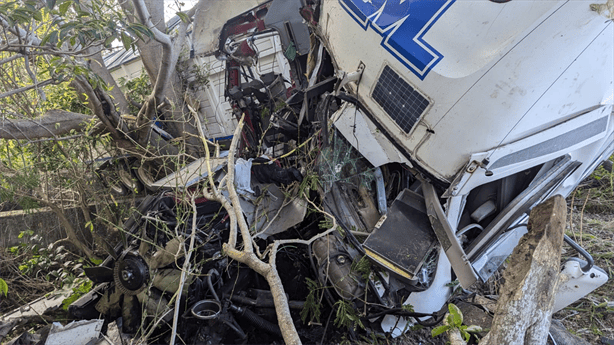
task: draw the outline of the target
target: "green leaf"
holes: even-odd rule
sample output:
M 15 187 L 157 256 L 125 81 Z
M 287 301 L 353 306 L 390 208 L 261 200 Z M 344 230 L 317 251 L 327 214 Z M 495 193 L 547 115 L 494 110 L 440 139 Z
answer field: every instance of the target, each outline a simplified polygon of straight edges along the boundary
M 18 19 L 20 23 L 24 23 L 29 22 L 30 18 L 28 13 L 23 10 L 19 11 L 19 9 L 16 9 L 13 13 L 13 18 Z
M 186 23 L 190 23 L 190 19 L 186 13 L 182 12 L 176 12 L 176 15 L 178 15 L 182 22 Z
M 7 296 L 8 292 L 8 285 L 4 279 L 0 278 L 0 295 L 2 295 Z
M 73 21 L 74 22 L 69 22 L 64 24 L 60 26 L 60 29 L 70 29 L 74 28 L 79 24 L 77 23 Z
M 129 50 L 133 40 L 131 37 L 123 32 L 122 32 L 121 36 L 121 40 L 123 44 L 126 51 L 128 51 Z
M 464 338 L 465 342 L 468 342 L 471 336 L 471 335 L 462 329 L 460 329 L 461 336 Z
M 67 1 L 63 3 L 59 6 L 59 11 L 60 15 L 64 16 L 66 13 L 71 3 L 70 1 Z
M 48 43 L 50 43 L 54 46 L 57 42 L 58 36 L 58 32 L 56 31 L 52 31 L 42 39 L 41 44 L 43 46 Z
M 455 305 L 451 303 L 449 305 L 448 303 L 448 307 L 451 317 L 452 315 L 452 322 L 450 325 L 454 327 L 459 327 L 461 326 L 463 321 L 463 317 L 462 313 L 459 308 Z
M 98 265 L 102 264 L 103 260 L 101 259 L 90 258 L 89 261 L 93 263 L 94 265 Z
M 449 328 L 449 326 L 445 325 L 441 325 L 443 326 L 439 326 L 431 330 L 431 333 L 432 337 L 435 337 L 446 332 Z
M 104 46 L 106 47 L 110 47 L 112 42 L 116 39 L 116 36 L 114 35 L 112 36 L 111 36 L 105 39 Z
M 41 12 L 37 10 L 32 13 L 33 18 L 38 21 L 42 21 L 42 14 Z
M 414 312 L 414 308 L 413 305 L 409 304 L 406 304 L 402 305 L 402 310 L 409 312 Z
M 35 12 L 36 11 L 36 7 L 30 2 L 25 2 L 25 10 L 31 13 Z
M 61 29 L 59 34 L 59 38 L 60 40 L 64 40 L 69 33 L 70 31 L 70 27 L 66 27 L 62 29 Z
M 52 10 L 55 6 L 56 2 L 56 0 L 47 0 L 46 3 L 47 7 Z
M 152 38 L 154 37 L 153 33 L 150 29 L 143 25 L 138 23 L 134 23 L 129 26 L 128 26 L 127 30 L 132 33 L 133 33 L 142 39 L 144 35 L 150 37 L 148 38 Z

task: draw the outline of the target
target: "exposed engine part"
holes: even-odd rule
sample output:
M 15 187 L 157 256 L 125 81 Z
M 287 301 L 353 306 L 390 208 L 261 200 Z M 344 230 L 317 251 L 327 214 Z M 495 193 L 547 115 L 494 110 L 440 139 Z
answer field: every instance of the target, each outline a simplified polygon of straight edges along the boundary
M 478 207 L 471 215 L 471 217 L 474 221 L 479 223 L 487 217 L 495 213 L 497 209 L 496 205 L 493 201 L 489 199 L 483 204 Z
M 255 313 L 249 309 L 236 306 L 231 304 L 229 308 L 231 311 L 244 318 L 248 321 L 256 326 L 260 329 L 266 332 L 280 336 L 281 336 L 281 332 L 278 326 L 266 320 Z
M 250 289 L 248 293 L 251 295 L 255 295 L 255 298 L 251 298 L 246 296 L 244 291 L 237 294 L 233 294 L 231 297 L 231 301 L 245 305 L 250 306 L 261 308 L 274 308 L 274 302 L 273 297 L 271 292 L 267 290 L 254 289 Z M 302 301 L 295 301 L 289 300 L 288 302 L 289 308 L 294 309 L 302 310 L 305 303 Z
M 115 288 L 111 288 L 104 291 L 104 292 L 95 306 L 95 310 L 101 314 L 110 315 L 121 315 L 121 305 L 123 293 L 121 289 Z
M 318 273 L 321 283 L 325 284 L 328 279 L 331 282 L 335 290 L 343 299 L 350 300 L 356 299 L 364 294 L 365 283 L 361 276 L 352 270 L 352 259 L 342 241 L 335 235 L 330 234 L 313 242 L 311 249 L 317 260 L 318 268 Z
M 164 250 L 159 250 L 154 253 L 149 260 L 149 264 L 151 265 L 152 269 L 164 267 L 174 262 L 176 258 L 178 259 L 183 257 L 184 253 L 182 249 L 180 240 L 177 238 L 173 238 L 164 245 Z
M 209 291 L 213 296 L 218 303 L 219 303 L 220 300 L 215 290 L 212 281 L 213 274 L 214 275 L 219 278 L 220 276 L 219 272 L 215 269 L 213 268 L 208 271 L 207 276 L 207 285 L 209 289 Z
M 255 179 L 262 183 L 274 183 L 278 185 L 286 185 L 296 181 L 300 183 L 303 179 L 303 177 L 299 170 L 293 167 L 287 168 L 283 168 L 264 158 L 259 157 L 253 160 L 252 173 Z
M 192 315 L 197 318 L 203 320 L 207 320 L 214 319 L 218 317 L 222 309 L 221 305 L 218 301 L 214 300 L 203 300 L 198 302 L 192 306 L 191 311 Z
M 122 323 L 122 332 L 131 334 L 136 332 L 139 328 L 141 322 L 142 312 L 141 306 L 137 297 L 138 296 L 132 296 L 126 295 L 123 300 L 121 314 L 123 322 Z
M 152 272 L 152 285 L 162 291 L 170 293 L 175 293 L 179 288 L 181 277 L 181 270 L 173 268 L 168 268 L 166 269 L 162 269 Z M 183 293 L 187 293 L 189 285 L 193 280 L 193 276 L 188 276 L 186 279 L 186 284 L 184 284 Z
M 86 319 L 91 319 L 97 317 L 100 313 L 96 310 L 94 306 L 98 303 L 101 297 L 101 291 L 107 293 L 108 289 L 108 283 L 103 283 L 98 285 L 71 304 L 68 309 L 69 313 L 77 318 Z
M 126 253 L 116 262 L 114 270 L 114 281 L 117 287 L 124 293 L 128 295 L 136 295 L 145 289 L 149 281 L 149 269 L 144 259 L 138 255 L 130 253 Z

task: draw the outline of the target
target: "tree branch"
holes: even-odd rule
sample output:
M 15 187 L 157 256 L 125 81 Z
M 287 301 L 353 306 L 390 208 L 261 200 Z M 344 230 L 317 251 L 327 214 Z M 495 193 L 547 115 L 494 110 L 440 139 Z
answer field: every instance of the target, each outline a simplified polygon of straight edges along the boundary
M 24 92 L 32 89 L 37 88 L 43 87 L 47 85 L 54 84 L 58 84 L 59 82 L 52 78 L 51 78 L 42 82 L 23 87 L 16 89 L 0 94 L 0 99 L 8 97 L 18 93 Z
M 162 45 L 162 58 L 155 83 L 151 96 L 155 97 L 158 104 L 162 103 L 166 86 L 174 70 L 174 64 L 172 60 L 173 54 L 173 48 L 170 36 L 161 32 L 153 23 L 144 0 L 134 0 L 134 7 L 141 22 L 151 30 L 154 36 L 154 39 Z
M 42 117 L 38 119 L 30 119 L 16 120 L 6 119 L 0 120 L 0 139 L 29 139 L 48 138 L 66 134 L 73 130 L 81 131 L 85 122 L 93 118 L 87 115 L 60 110 L 50 110 Z

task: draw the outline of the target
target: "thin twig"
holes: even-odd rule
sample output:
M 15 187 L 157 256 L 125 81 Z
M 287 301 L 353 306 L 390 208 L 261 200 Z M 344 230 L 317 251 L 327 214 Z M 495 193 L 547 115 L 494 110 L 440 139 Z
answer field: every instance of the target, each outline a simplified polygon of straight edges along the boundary
M 177 334 L 177 328 L 179 320 L 179 313 L 181 300 L 181 296 L 186 279 L 187 273 L 190 268 L 190 261 L 192 252 L 194 248 L 195 239 L 195 235 L 197 231 L 197 211 L 196 202 L 195 202 L 197 193 L 195 192 L 191 195 L 190 202 L 192 209 L 192 231 L 190 237 L 190 241 L 189 248 L 185 254 L 185 259 L 176 296 L 174 316 L 172 328 L 172 332 L 170 345 L 174 345 Z
M 583 243 L 582 244 L 583 240 L 582 241 L 583 234 L 583 219 L 584 211 L 590 195 L 590 188 L 587 193 L 587 195 L 582 207 L 580 217 L 580 244 L 582 247 Z
M 577 239 L 574 231 L 573 230 L 573 212 L 574 208 L 575 194 L 577 190 L 577 189 L 573 191 L 572 196 L 570 209 L 569 214 L 569 223 L 570 231 L 574 237 L 574 239 L 577 243 Z

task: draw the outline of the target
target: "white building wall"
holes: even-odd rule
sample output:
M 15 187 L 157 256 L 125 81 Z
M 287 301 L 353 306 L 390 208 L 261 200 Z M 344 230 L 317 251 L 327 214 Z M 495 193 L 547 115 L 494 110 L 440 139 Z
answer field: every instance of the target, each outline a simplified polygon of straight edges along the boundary
M 199 112 L 203 126 L 203 130 L 206 137 L 210 139 L 231 136 L 238 122 L 233 115 L 230 103 L 224 98 L 225 82 L 225 61 L 220 61 L 211 55 L 192 59 L 193 63 L 203 67 L 204 71 L 209 74 L 209 83 L 203 88 L 196 92 L 196 96 L 200 101 L 200 107 Z M 290 80 L 290 66 L 284 55 L 279 35 L 275 35 L 260 39 L 256 38 L 255 43 L 259 53 L 258 63 L 252 68 L 255 74 L 265 74 L 273 71 L 277 74 L 282 74 L 286 80 Z M 117 82 L 121 78 L 132 79 L 139 76 L 143 68 L 142 60 L 138 58 L 110 72 Z M 248 82 L 243 77 L 242 82 Z

